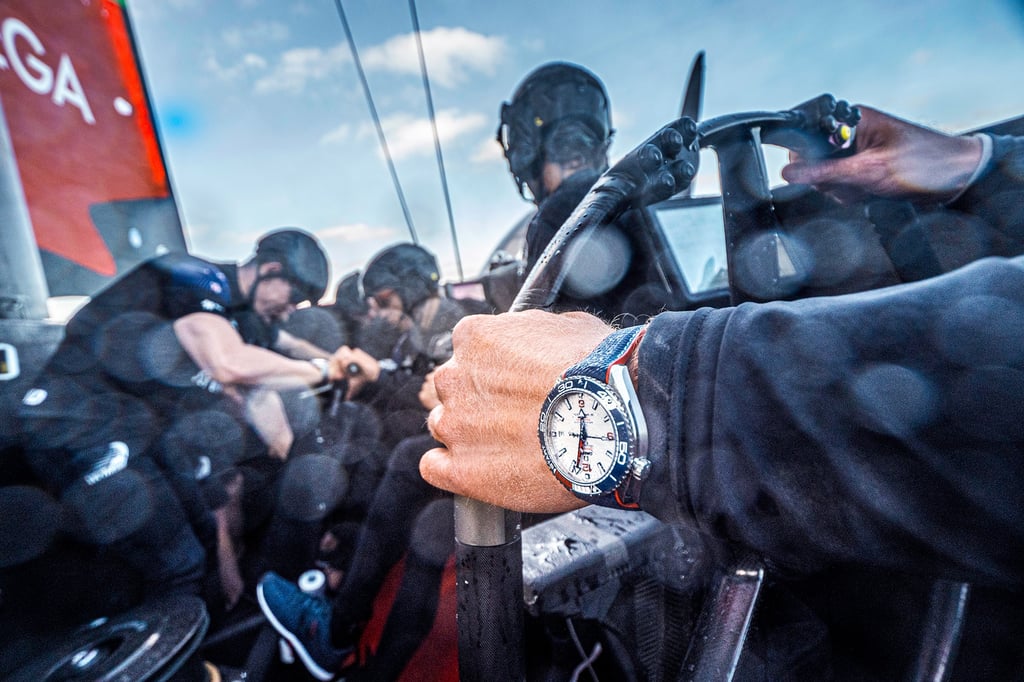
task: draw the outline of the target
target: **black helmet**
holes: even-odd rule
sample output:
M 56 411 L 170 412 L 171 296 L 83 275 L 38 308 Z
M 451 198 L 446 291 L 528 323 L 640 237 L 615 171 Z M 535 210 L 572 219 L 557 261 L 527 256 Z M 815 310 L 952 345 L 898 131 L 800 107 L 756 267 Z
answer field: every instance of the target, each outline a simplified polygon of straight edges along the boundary
M 552 62 L 535 69 L 518 86 L 511 101 L 502 103 L 497 138 L 501 145 L 520 194 L 525 196 L 524 185 L 540 176 L 541 150 L 545 134 L 556 123 L 566 119 L 574 119 L 584 122 L 601 141 L 608 140 L 612 134 L 610 103 L 602 82 L 591 72 L 577 65 L 566 62 Z
M 374 256 L 366 267 L 361 277 L 360 284 L 364 298 L 370 297 L 385 289 L 392 289 L 398 294 L 402 301 L 405 312 L 409 313 L 421 302 L 438 291 L 440 275 L 437 260 L 431 253 L 416 244 L 403 243 L 386 248 Z
M 334 307 L 340 310 L 349 317 L 357 317 L 364 316 L 369 309 L 360 289 L 360 271 L 352 271 L 341 279 L 337 286 Z
M 257 263 L 275 262 L 280 263 L 283 269 L 280 275 L 290 280 L 293 286 L 293 302 L 298 303 L 307 300 L 314 304 L 324 296 L 329 279 L 329 266 L 327 257 L 318 239 L 308 232 L 295 228 L 284 228 L 267 233 L 258 240 L 255 259 Z

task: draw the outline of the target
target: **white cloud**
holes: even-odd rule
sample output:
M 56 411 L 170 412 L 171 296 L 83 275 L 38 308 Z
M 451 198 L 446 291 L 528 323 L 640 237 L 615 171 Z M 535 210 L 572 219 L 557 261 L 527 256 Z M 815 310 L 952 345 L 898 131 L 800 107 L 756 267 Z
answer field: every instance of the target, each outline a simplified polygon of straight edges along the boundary
M 270 73 L 256 82 L 254 88 L 256 93 L 268 93 L 282 91 L 293 93 L 301 92 L 305 87 L 307 82 L 321 80 L 327 77 L 350 58 L 345 45 L 342 44 L 326 50 L 319 48 L 296 48 L 284 52 L 279 61 L 273 68 Z
M 471 156 L 471 161 L 475 163 L 491 163 L 497 160 L 505 161 L 501 145 L 492 137 L 488 137 L 487 139 L 481 142 Z
M 429 119 L 413 117 L 407 114 L 400 114 L 382 119 L 381 124 L 384 130 L 390 152 L 394 160 L 422 154 L 434 154 L 433 130 Z M 488 121 L 483 114 L 477 113 L 462 115 L 457 110 L 451 109 L 437 112 L 437 129 L 442 147 L 451 142 L 486 125 Z M 359 132 L 360 137 L 371 134 L 372 130 L 368 125 L 363 125 Z
M 491 75 L 507 50 L 504 38 L 487 36 L 459 27 L 453 28 L 439 27 L 421 34 L 427 68 L 431 81 L 445 87 L 453 87 L 465 80 L 468 72 L 473 71 Z M 361 59 L 367 70 L 389 71 L 401 74 L 420 74 L 420 64 L 414 33 L 393 37 L 381 45 L 364 50 Z
M 290 37 L 290 31 L 287 25 L 281 22 L 265 21 L 259 21 L 248 26 L 227 28 L 222 33 L 222 38 L 227 45 L 234 48 L 242 48 L 250 46 L 254 43 L 261 44 L 269 42 L 284 42 Z
M 255 72 L 261 72 L 267 68 L 267 62 L 258 55 L 250 53 L 244 55 L 232 65 L 221 64 L 213 53 L 209 53 L 204 60 L 204 68 L 222 80 L 233 80 L 243 75 Z
M 491 75 L 507 49 L 504 38 L 490 37 L 460 28 L 441 27 L 421 34 L 428 71 L 431 81 L 445 87 L 452 87 L 464 81 L 471 71 Z M 257 81 L 254 88 L 257 93 L 285 92 L 299 93 L 311 82 L 325 79 L 335 72 L 340 66 L 351 61 L 349 46 L 344 42 L 328 49 L 313 47 L 294 48 L 283 53 L 269 73 Z M 365 49 L 359 57 L 365 69 L 420 76 L 420 69 L 414 34 L 405 34 L 391 39 L 380 45 Z M 225 39 L 242 40 L 242 34 L 225 34 Z

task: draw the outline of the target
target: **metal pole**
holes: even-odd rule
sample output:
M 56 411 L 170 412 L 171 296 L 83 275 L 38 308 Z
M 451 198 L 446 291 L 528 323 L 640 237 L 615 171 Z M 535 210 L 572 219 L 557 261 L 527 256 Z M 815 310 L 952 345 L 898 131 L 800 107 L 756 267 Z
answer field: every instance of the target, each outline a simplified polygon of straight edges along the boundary
M 455 499 L 455 516 L 459 677 L 464 682 L 485 682 L 499 679 L 517 682 L 525 679 L 523 586 L 520 514 L 458 495 Z
M 2 107 L 0 103 L 0 227 L 0 319 L 45 319 L 47 315 L 46 303 L 49 292 L 31 223 L 10 134 Z

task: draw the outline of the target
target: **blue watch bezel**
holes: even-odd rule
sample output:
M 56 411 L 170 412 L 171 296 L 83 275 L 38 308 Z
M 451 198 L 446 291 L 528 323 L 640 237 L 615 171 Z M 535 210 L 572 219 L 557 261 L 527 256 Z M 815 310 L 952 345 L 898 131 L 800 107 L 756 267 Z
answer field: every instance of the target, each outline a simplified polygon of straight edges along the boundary
M 623 509 L 639 509 L 640 487 L 651 466 L 647 453 L 648 446 L 646 426 L 641 408 L 626 363 L 645 333 L 646 325 L 617 329 L 610 334 L 585 357 L 565 371 L 545 400 L 538 423 L 538 435 L 545 460 L 558 482 L 587 503 Z M 553 402 L 574 385 L 568 382 L 580 382 L 584 380 L 591 382 L 617 401 L 616 405 L 609 408 L 617 423 L 628 424 L 626 436 L 618 440 L 627 444 L 625 462 L 617 454 L 616 464 L 601 480 L 593 484 L 576 484 L 559 472 L 547 450 L 546 435 L 548 413 Z
M 549 468 L 562 485 L 583 499 L 602 498 L 616 491 L 630 473 L 631 459 L 630 453 L 637 448 L 637 435 L 633 427 L 632 419 L 624 402 L 614 389 L 602 381 L 586 375 L 577 375 L 562 378 L 548 395 L 542 407 L 538 427 L 538 435 L 545 460 Z M 607 408 L 613 419 L 613 426 L 620 449 L 610 469 L 600 480 L 589 484 L 575 482 L 560 471 L 547 447 L 545 438 L 551 406 L 569 391 L 583 392 L 602 402 Z

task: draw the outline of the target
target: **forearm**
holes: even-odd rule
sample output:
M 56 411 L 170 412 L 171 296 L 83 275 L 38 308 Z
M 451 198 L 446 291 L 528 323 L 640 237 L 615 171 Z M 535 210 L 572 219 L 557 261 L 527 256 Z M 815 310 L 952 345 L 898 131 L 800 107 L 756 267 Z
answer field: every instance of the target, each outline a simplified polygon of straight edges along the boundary
M 270 388 L 292 388 L 315 385 L 322 381 L 323 375 L 320 369 L 307 361 L 288 358 L 278 353 L 245 343 L 227 321 L 222 318 L 206 313 L 195 313 L 174 321 L 174 331 L 183 348 L 196 365 L 212 379 L 224 385 L 258 385 Z M 335 371 L 335 379 L 341 372 Z
M 1024 474 L 1021 451 L 1024 386 L 1019 339 L 1024 311 L 1024 270 L 1021 262 L 992 259 L 927 282 L 859 295 L 659 316 L 652 323 L 640 348 L 639 393 L 651 432 L 652 476 L 644 485 L 641 506 L 656 515 L 744 545 L 789 568 L 811 570 L 825 563 L 846 561 L 1017 585 L 1024 583 L 1024 500 L 1017 484 Z
M 206 369 L 213 378 L 225 384 L 235 384 L 251 386 L 260 386 L 273 389 L 297 388 L 316 385 L 322 381 L 322 371 L 307 360 L 297 360 L 252 345 L 242 345 L 229 357 L 223 357 L 219 362 L 210 364 Z

